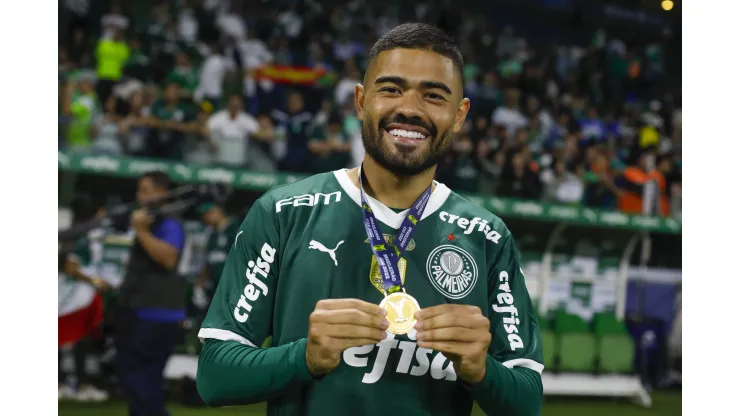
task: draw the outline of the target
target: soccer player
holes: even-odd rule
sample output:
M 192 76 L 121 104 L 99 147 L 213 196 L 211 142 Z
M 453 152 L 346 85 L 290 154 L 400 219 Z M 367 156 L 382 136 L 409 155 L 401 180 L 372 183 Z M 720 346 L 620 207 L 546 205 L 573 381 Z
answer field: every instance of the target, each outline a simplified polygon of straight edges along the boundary
M 360 167 L 326 173 L 272 189 L 257 200 L 241 226 L 227 260 L 216 294 L 199 334 L 204 343 L 196 380 L 200 395 L 211 406 L 247 404 L 267 401 L 269 415 L 469 415 L 474 399 L 488 415 L 539 415 L 543 393 L 541 379 L 543 363 L 539 330 L 512 235 L 499 218 L 434 180 L 435 168 L 463 124 L 471 104 L 462 95 L 462 57 L 452 40 L 441 31 L 425 24 L 403 24 L 388 32 L 373 46 L 363 84 L 355 87 L 355 104 L 363 126 L 362 137 L 366 155 Z M 272 346 L 261 348 L 267 336 L 272 336 Z

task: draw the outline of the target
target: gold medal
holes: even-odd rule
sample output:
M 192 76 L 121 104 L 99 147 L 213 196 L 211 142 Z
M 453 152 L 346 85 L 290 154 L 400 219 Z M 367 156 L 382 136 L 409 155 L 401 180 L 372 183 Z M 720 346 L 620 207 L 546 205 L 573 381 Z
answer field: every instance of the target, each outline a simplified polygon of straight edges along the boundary
M 388 294 L 381 302 L 379 306 L 386 310 L 386 316 L 389 322 L 389 326 L 387 331 L 397 335 L 406 334 L 413 328 L 417 321 L 415 315 L 420 309 L 418 302 L 410 295 L 403 291 Z

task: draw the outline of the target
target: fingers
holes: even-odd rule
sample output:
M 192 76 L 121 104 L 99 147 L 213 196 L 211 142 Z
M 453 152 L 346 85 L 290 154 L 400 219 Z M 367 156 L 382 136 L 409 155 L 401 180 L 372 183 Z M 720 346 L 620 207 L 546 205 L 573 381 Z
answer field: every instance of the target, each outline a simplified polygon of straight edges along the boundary
M 378 305 L 357 299 L 325 299 L 319 301 L 316 306 L 316 310 L 325 310 L 348 309 L 356 309 L 372 315 L 385 315 L 385 310 Z
M 445 304 L 425 309 L 417 313 L 418 321 L 415 326 L 417 330 L 417 342 L 419 346 L 447 353 L 463 356 L 477 352 L 482 348 L 487 348 L 491 341 L 490 326 L 490 321 L 483 315 L 478 307 L 466 305 Z
M 379 342 L 379 340 L 372 339 L 368 338 L 362 339 L 364 338 L 357 338 L 355 339 L 337 339 L 338 343 L 337 348 L 338 351 L 343 351 L 349 348 L 358 347 L 375 344 Z
M 415 314 L 418 320 L 428 319 L 440 315 L 454 314 L 458 315 L 479 315 L 483 314 L 478 306 L 454 304 L 442 304 L 423 309 Z
M 489 320 L 481 314 L 460 314 L 460 311 L 456 312 L 452 311 L 445 314 L 435 315 L 428 318 L 419 319 L 414 327 L 419 331 L 424 331 L 439 328 L 446 328 L 451 327 L 476 329 L 483 328 L 488 329 L 489 325 Z
M 388 323 L 384 315 L 371 314 L 355 309 L 336 309 L 334 310 L 317 310 L 312 313 L 310 319 L 310 323 L 315 324 L 329 324 L 333 325 L 350 324 L 357 326 L 361 326 L 386 330 Z
M 373 340 L 373 343 L 384 339 L 386 334 L 386 330 L 348 324 L 337 324 L 333 325 L 318 325 L 313 327 L 315 331 L 323 336 L 341 339 L 369 339 Z
M 486 332 L 477 331 L 465 328 L 449 328 L 440 328 L 421 332 L 417 332 L 417 341 L 439 342 L 440 341 L 449 341 L 470 342 L 485 341 L 486 336 L 490 337 L 490 333 Z
M 417 341 L 417 345 L 423 348 L 431 349 L 445 354 L 448 358 L 453 359 L 450 357 L 461 357 L 470 356 L 479 349 L 477 343 L 449 341 Z

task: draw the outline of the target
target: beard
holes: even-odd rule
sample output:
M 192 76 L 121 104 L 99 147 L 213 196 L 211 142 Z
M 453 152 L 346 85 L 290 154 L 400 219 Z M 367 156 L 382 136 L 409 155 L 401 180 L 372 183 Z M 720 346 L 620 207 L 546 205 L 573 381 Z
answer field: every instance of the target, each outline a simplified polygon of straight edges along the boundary
M 440 132 L 432 125 L 428 125 L 417 118 L 407 118 L 402 115 L 398 114 L 392 117 L 383 117 L 377 124 L 368 116 L 362 123 L 362 141 L 366 153 L 382 167 L 397 176 L 402 177 L 408 177 L 417 175 L 437 165 L 450 148 L 452 141 L 451 128 Z M 430 134 L 426 148 L 422 150 L 415 148 L 406 148 L 390 143 L 384 139 L 385 128 L 392 123 L 401 123 L 425 128 Z

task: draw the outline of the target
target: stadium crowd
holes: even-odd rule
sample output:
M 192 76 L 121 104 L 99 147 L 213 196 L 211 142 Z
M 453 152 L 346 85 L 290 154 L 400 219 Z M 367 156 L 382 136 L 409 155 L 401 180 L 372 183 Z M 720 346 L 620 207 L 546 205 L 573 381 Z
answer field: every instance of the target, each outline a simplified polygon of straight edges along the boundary
M 129 3 L 115 2 L 71 2 L 61 11 L 59 57 L 60 105 L 59 150 L 114 156 L 140 156 L 261 171 L 320 172 L 359 164 L 363 150 L 353 102 L 354 84 L 361 82 L 369 46 L 388 29 L 403 21 L 426 21 L 442 26 L 458 39 L 464 55 L 464 94 L 473 101 L 467 124 L 438 170 L 438 178 L 455 190 L 641 212 L 643 188 L 648 183 L 658 184 L 662 215 L 680 215 L 681 173 L 681 92 L 665 81 L 675 68 L 668 64 L 665 47 L 671 36 L 623 40 L 597 28 L 581 34 L 580 41 L 562 45 L 531 38 L 510 26 L 493 25 L 484 16 L 431 3 L 377 6 L 371 1 L 283 1 L 171 0 Z

